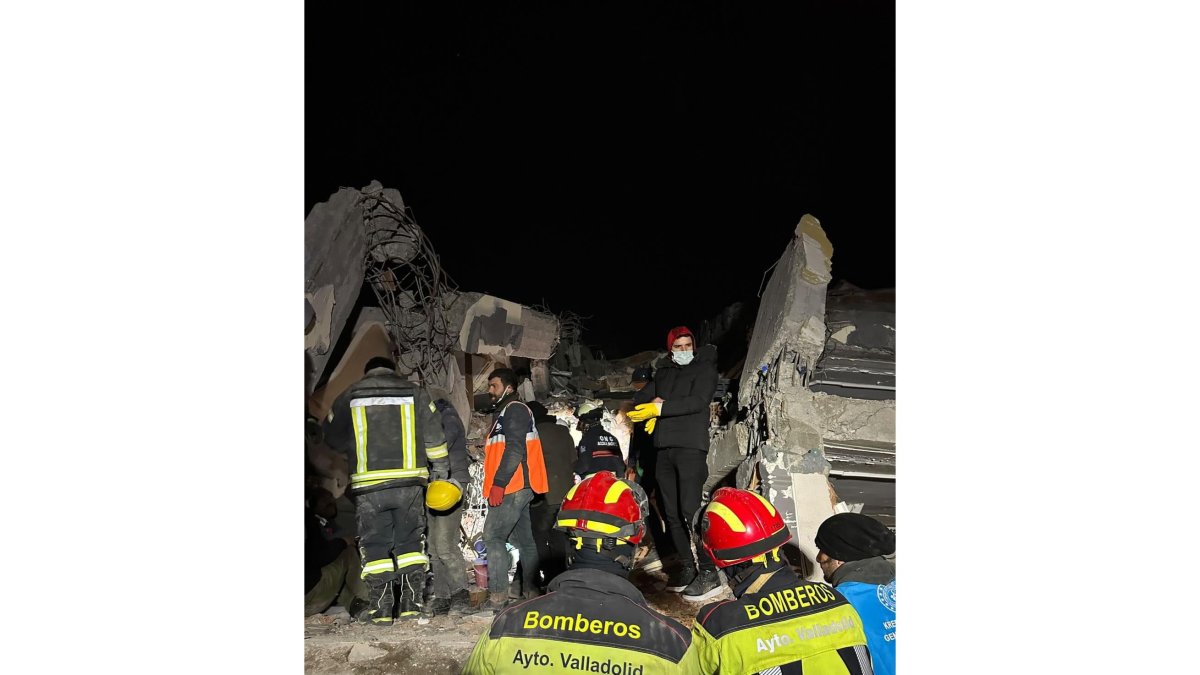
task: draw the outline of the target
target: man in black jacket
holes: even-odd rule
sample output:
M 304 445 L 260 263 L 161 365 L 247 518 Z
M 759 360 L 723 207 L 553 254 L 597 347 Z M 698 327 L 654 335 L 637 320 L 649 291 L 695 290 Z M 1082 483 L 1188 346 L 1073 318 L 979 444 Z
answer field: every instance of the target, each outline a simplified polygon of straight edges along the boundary
M 461 498 L 451 509 L 443 511 L 427 509 L 429 554 L 433 577 L 433 597 L 423 611 L 426 615 L 432 616 L 464 611 L 470 606 L 470 596 L 467 586 L 465 559 L 460 547 L 462 504 Z M 466 433 L 460 417 L 450 402 L 442 397 L 433 403 L 437 409 L 449 454 L 450 472 L 449 482 L 455 483 L 461 492 L 471 481 L 469 471 L 470 459 L 466 446 Z
M 701 503 L 702 487 L 708 477 L 707 460 L 710 406 L 718 381 L 715 346 L 707 345 L 696 351 L 692 333 L 686 326 L 678 326 L 669 332 L 667 340 L 670 355 L 656 366 L 655 379 L 634 395 L 634 403 L 639 405 L 627 415 L 632 422 L 647 421 L 646 431 L 652 434 L 657 452 L 656 477 L 667 522 L 667 530 L 678 553 L 681 566 L 670 572 L 667 589 L 681 594 L 686 601 L 701 602 L 720 594 L 722 586 L 714 564 L 705 556 L 700 556 L 698 574 L 692 550 L 693 539 L 697 542 L 696 549 L 701 550 L 693 522 Z
M 420 613 L 428 559 L 424 551 L 425 514 L 424 493 L 428 479 L 446 479 L 449 475 L 448 451 L 436 409 L 424 389 L 398 375 L 391 359 L 376 357 L 367 362 L 363 378 L 338 397 L 329 414 L 325 436 L 331 446 L 348 454 L 351 471 L 349 492 L 355 504 L 364 578 L 369 590 L 370 607 L 355 618 L 380 626 L 391 626 L 396 604 L 401 619 L 416 619 Z
M 545 494 L 536 496 L 530 506 L 531 527 L 538 550 L 539 569 L 544 584 L 549 584 L 555 577 L 566 569 L 566 534 L 554 528 L 555 516 L 566 494 L 574 485 L 574 475 L 572 468 L 576 453 L 572 438 L 566 426 L 558 423 L 542 404 L 534 401 L 528 404 L 541 441 L 549 489 Z

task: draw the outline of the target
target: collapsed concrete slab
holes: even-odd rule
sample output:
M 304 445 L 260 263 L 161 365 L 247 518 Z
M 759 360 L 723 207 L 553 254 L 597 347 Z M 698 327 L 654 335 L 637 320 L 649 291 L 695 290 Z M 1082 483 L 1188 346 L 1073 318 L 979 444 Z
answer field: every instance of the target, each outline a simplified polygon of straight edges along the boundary
M 308 380 L 314 387 L 326 370 L 332 347 L 337 341 L 360 293 L 364 277 L 366 242 L 362 225 L 362 210 L 358 203 L 360 191 L 343 187 L 327 201 L 315 204 L 305 221 L 305 297 L 307 305 L 311 307 L 311 321 L 306 316 L 306 329 L 305 348 L 311 359 L 313 374 Z
M 836 315 L 839 322 L 833 337 L 827 329 L 827 305 L 833 248 L 816 218 L 804 215 L 762 294 L 740 380 L 739 403 L 741 422 L 713 432 L 708 461 L 710 477 L 704 488 L 709 492 L 722 482 L 758 489 L 779 508 L 794 535 L 793 544 L 810 579 L 821 579 L 814 540 L 817 526 L 836 511 L 838 499 L 828 479 L 833 466 L 825 453 L 826 442 L 837 444 L 839 469 L 856 469 L 859 462 L 885 463 L 890 448 L 894 459 L 895 422 L 894 381 L 894 356 L 885 349 L 872 351 L 857 340 L 844 312 Z M 885 393 L 873 400 L 811 390 L 814 371 L 823 363 L 827 372 L 855 372 L 842 385 L 880 386 Z M 842 353 L 843 361 L 821 360 L 833 350 L 829 342 L 844 345 L 851 342 L 858 351 Z M 886 372 L 892 372 L 890 399 L 886 391 Z M 859 338 L 880 330 L 872 325 Z
M 464 353 L 485 354 L 499 354 L 543 360 L 549 359 L 558 343 L 559 323 L 555 316 L 534 310 L 520 304 L 489 295 L 480 295 L 474 301 L 466 306 L 459 331 L 459 347 Z

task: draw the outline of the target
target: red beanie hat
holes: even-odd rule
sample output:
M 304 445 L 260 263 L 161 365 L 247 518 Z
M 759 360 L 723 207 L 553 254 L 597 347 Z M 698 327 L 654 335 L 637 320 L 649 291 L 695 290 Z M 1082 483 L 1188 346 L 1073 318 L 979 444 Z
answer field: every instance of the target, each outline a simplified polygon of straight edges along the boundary
M 694 338 L 693 333 L 685 326 L 677 326 L 669 331 L 667 339 L 667 350 L 668 352 L 672 351 L 673 343 L 679 338 L 685 336 Z

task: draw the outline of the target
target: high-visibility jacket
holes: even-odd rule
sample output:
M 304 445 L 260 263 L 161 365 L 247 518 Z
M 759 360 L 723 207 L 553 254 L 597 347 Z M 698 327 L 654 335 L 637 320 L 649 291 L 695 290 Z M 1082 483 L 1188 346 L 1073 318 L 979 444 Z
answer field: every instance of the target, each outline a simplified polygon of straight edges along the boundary
M 693 642 L 700 673 L 708 675 L 715 673 L 801 672 L 828 675 L 872 675 L 872 668 L 861 618 L 843 595 L 828 585 L 801 580 L 788 566 L 781 565 L 771 569 L 763 568 L 738 585 L 743 591 L 736 598 L 707 605 L 700 610 L 693 625 Z
M 424 390 L 385 367 L 370 370 L 363 379 L 353 385 L 335 401 L 326 423 L 326 440 L 349 455 L 351 472 L 349 489 L 354 495 L 392 487 L 427 484 L 431 465 L 439 472 L 448 474 L 448 452 L 443 430 L 435 407 Z
M 499 613 L 480 637 L 463 670 L 464 675 L 486 675 L 512 673 L 601 673 L 611 675 L 689 674 L 694 672 L 688 630 L 677 622 L 650 609 L 641 593 L 625 578 L 597 569 L 571 569 L 557 576 L 549 585 L 547 594 L 509 607 Z
M 548 484 L 540 438 L 528 407 L 518 400 L 509 400 L 497 414 L 485 442 L 485 453 L 483 495 L 487 496 L 493 485 L 499 483 L 505 485 L 505 494 L 511 494 L 528 487 L 540 495 L 548 492 Z

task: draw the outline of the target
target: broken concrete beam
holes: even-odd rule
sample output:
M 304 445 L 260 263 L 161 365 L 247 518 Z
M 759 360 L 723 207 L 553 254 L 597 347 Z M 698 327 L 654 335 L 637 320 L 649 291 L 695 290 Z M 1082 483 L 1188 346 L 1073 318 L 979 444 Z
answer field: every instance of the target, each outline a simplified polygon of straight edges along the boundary
M 753 382 L 762 366 L 768 365 L 774 356 L 786 350 L 798 353 L 802 365 L 810 369 L 822 351 L 825 339 L 825 299 L 831 266 L 832 248 L 817 219 L 806 214 L 797 226 L 794 237 L 777 264 L 761 298 L 753 333 L 741 379 L 743 383 Z
M 869 400 L 841 397 L 818 392 L 813 394 L 812 405 L 821 417 L 824 440 L 851 441 L 855 440 L 881 442 L 895 444 L 896 412 L 896 400 Z
M 326 370 L 330 351 L 340 335 L 359 295 L 363 282 L 365 258 L 365 239 L 362 224 L 362 211 L 357 203 L 361 193 L 353 188 L 342 188 L 327 201 L 315 204 L 305 220 L 305 297 L 312 305 L 317 320 L 313 329 L 306 337 L 306 350 L 312 358 L 314 371 L 313 384 L 319 381 Z
M 559 339 L 559 321 L 552 315 L 530 309 L 519 304 L 489 295 L 483 295 L 465 309 L 459 335 L 459 346 L 465 353 L 512 356 L 534 359 L 549 359 Z
M 353 330 L 351 342 L 333 370 L 325 385 L 312 393 L 309 399 L 309 413 L 319 418 L 323 419 L 338 396 L 363 376 L 363 368 L 370 359 L 381 356 L 391 358 L 392 346 L 391 338 L 386 329 L 382 312 L 379 308 L 365 307 L 360 312 Z

